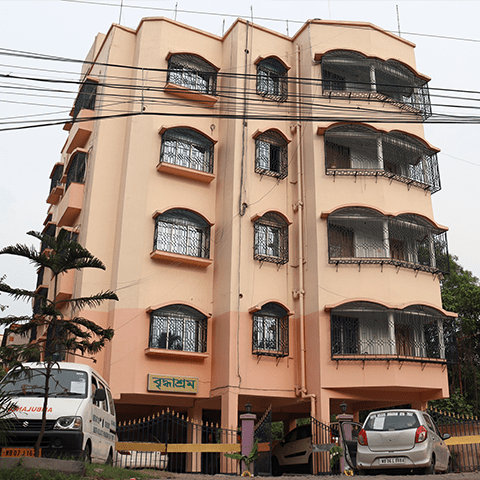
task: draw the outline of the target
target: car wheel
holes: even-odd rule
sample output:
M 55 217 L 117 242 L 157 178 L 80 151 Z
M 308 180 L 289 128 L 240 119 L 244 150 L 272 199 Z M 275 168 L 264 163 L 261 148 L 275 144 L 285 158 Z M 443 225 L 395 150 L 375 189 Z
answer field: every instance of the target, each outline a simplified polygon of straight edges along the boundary
M 275 476 L 280 476 L 282 473 L 278 460 L 276 457 L 273 457 L 272 460 L 272 475 Z
M 430 466 L 426 467 L 424 471 L 424 474 L 430 475 L 434 475 L 435 473 L 435 457 L 432 457 Z
M 91 463 L 91 448 L 90 443 L 87 443 L 83 452 L 83 461 L 87 463 Z

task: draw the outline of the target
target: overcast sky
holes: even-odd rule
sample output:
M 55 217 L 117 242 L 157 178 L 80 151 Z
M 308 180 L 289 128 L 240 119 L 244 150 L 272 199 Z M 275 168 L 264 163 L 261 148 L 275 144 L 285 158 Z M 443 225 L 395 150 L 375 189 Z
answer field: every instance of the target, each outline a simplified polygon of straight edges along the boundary
M 84 59 L 97 33 L 106 33 L 113 22 L 136 29 L 142 17 L 165 16 L 221 36 L 238 16 L 285 34 L 293 35 L 306 20 L 314 18 L 370 22 L 397 34 L 399 22 L 401 36 L 416 44 L 417 70 L 433 79 L 429 83 L 434 113 L 476 117 L 480 112 L 480 34 L 478 26 L 480 15 L 480 3 L 476 1 L 422 1 L 382 0 L 372 1 L 306 0 L 167 1 L 102 0 L 98 1 L 50 0 L 0 0 L 0 248 L 15 243 L 34 244 L 33 239 L 25 234 L 30 230 L 42 230 L 48 206 L 45 202 L 50 184 L 49 176 L 54 164 L 60 160 L 60 152 L 68 135 L 61 125 L 15 130 L 4 130 L 26 120 L 41 120 L 45 124 L 68 116 L 77 88 L 64 84 L 34 82 L 12 78 L 18 76 L 47 79 L 78 80 L 81 65 L 76 62 L 36 60 L 19 56 L 19 51 L 66 59 Z M 480 277 L 479 239 L 480 235 L 479 212 L 480 189 L 477 183 L 480 172 L 479 148 L 480 124 L 472 123 L 442 124 L 425 124 L 426 139 L 440 149 L 439 157 L 442 190 L 433 196 L 435 221 L 449 227 L 448 240 L 450 253 L 457 255 L 462 265 Z M 5 273 L 11 286 L 34 289 L 36 280 L 35 270 L 26 260 L 0 255 L 0 277 Z M 0 304 L 9 305 L 7 313 L 14 315 L 29 314 L 30 305 L 14 302 L 2 294 Z

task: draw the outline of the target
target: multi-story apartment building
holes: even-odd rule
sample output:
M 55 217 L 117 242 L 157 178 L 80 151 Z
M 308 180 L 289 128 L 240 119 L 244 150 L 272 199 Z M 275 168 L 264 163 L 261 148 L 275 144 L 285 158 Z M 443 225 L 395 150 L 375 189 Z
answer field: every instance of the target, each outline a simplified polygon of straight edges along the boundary
M 271 405 L 274 419 L 289 421 L 311 415 L 327 423 L 345 401 L 350 412 L 402 404 L 422 409 L 429 399 L 448 397 L 446 364 L 454 357 L 454 341 L 448 326 L 453 315 L 441 309 L 439 280 L 449 265 L 445 229 L 433 219 L 431 195 L 440 189 L 437 149 L 424 139 L 423 122 L 431 113 L 427 78 L 416 70 L 413 44 L 371 24 L 310 20 L 292 38 L 239 19 L 221 38 L 165 18 L 145 18 L 135 30 L 114 24 L 106 35 L 98 36 L 83 66 L 81 84 L 59 164 L 54 165 L 45 232 L 71 228 L 79 242 L 105 263 L 108 270 L 72 272 L 61 278 L 59 297 L 84 296 L 109 288 L 117 292 L 120 300 L 84 314 L 99 324 L 115 328 L 114 340 L 98 355 L 96 367 L 111 384 L 120 419 L 143 417 L 169 407 L 196 420 L 210 420 L 232 428 L 247 402 L 260 414 Z M 48 278 L 41 278 L 38 287 L 52 296 Z

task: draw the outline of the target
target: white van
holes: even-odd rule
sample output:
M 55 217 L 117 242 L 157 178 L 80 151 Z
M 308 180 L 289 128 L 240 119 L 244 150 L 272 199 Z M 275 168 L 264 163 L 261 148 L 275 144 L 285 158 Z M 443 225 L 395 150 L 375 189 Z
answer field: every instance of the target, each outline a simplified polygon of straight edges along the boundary
M 59 362 L 54 365 L 49 385 L 49 395 L 47 407 L 47 423 L 41 446 L 41 457 L 79 458 L 98 463 L 111 463 L 115 449 L 116 429 L 116 420 L 113 400 L 109 387 L 102 377 L 89 366 L 75 363 Z M 40 432 L 44 398 L 45 368 L 44 363 L 25 363 L 26 370 L 20 373 L 13 370 L 7 375 L 2 383 L 2 390 L 10 396 L 15 406 L 5 445 L 1 445 L 1 457 L 33 456 L 35 444 Z

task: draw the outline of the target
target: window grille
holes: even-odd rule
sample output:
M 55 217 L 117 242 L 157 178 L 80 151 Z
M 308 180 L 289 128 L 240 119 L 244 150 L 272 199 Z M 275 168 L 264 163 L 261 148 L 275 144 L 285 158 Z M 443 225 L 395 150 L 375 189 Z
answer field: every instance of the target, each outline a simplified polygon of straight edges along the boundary
M 173 128 L 166 131 L 162 136 L 162 142 L 160 158 L 160 162 L 164 162 L 209 173 L 213 173 L 213 165 L 214 147 L 213 142 L 203 135 L 191 129 L 177 128 Z
M 268 303 L 257 312 L 253 314 L 253 326 L 252 349 L 252 353 L 256 355 L 262 355 L 280 357 L 288 356 L 289 350 L 288 336 L 289 328 L 288 312 L 282 307 L 275 303 Z
M 182 54 L 171 55 L 168 64 L 167 83 L 173 83 L 204 94 L 216 95 L 217 71 L 214 67 L 202 59 L 194 55 Z
M 404 310 L 390 309 L 377 304 L 365 302 L 352 302 L 333 309 L 331 313 L 331 350 L 332 358 L 337 360 L 341 357 L 346 360 L 385 360 L 399 358 L 403 361 L 409 361 L 451 363 L 457 363 L 457 352 L 455 328 L 454 320 L 441 314 L 432 308 L 421 305 L 411 306 Z
M 287 263 L 289 258 L 288 235 L 288 224 L 281 216 L 275 213 L 269 212 L 264 215 L 255 222 L 254 227 L 254 259 L 279 264 L 283 264 Z
M 76 99 L 73 111 L 73 121 L 75 121 L 82 108 L 83 109 L 95 110 L 95 105 L 98 83 L 91 80 L 86 80 L 83 84 Z
M 288 148 L 287 143 L 281 135 L 273 131 L 268 131 L 256 137 L 256 155 L 255 172 L 264 175 L 272 176 L 281 179 L 287 178 L 288 172 Z
M 70 161 L 67 174 L 66 185 L 67 190 L 72 182 L 77 183 L 85 183 L 85 178 L 86 166 L 87 154 L 84 152 L 77 152 Z
M 433 194 L 441 189 L 437 154 L 417 139 L 400 132 L 381 133 L 367 127 L 356 125 L 343 125 L 325 131 L 325 159 L 326 173 L 330 175 L 342 175 L 385 176 L 394 180 L 429 190 Z
M 359 207 L 343 208 L 331 214 L 328 219 L 329 262 L 336 264 L 386 264 L 433 273 L 447 273 L 449 269 L 449 259 L 446 233 L 435 227 L 422 217 L 411 214 L 405 214 L 394 217 L 387 217 L 374 210 Z
M 151 314 L 149 347 L 202 353 L 206 352 L 207 334 L 207 318 L 198 311 L 185 305 L 175 304 L 155 310 Z
M 399 62 L 392 60 L 385 61 L 368 58 L 357 52 L 338 50 L 324 54 L 321 61 L 323 94 L 340 98 L 366 98 L 375 98 L 393 103 L 404 109 L 421 115 L 424 120 L 432 115 L 431 105 L 427 81 L 418 77 L 408 68 Z
M 209 258 L 210 227 L 204 219 L 197 215 L 187 210 L 174 209 L 156 217 L 156 224 L 154 246 L 154 250 L 158 250 L 203 258 Z
M 274 58 L 268 58 L 259 62 L 257 66 L 257 93 L 261 95 L 281 102 L 286 101 L 288 93 L 287 70 L 283 64 Z
M 64 166 L 62 165 L 56 165 L 54 169 L 53 174 L 51 180 L 50 188 L 49 192 L 52 192 L 55 188 L 61 184 L 61 179 L 63 175 Z

